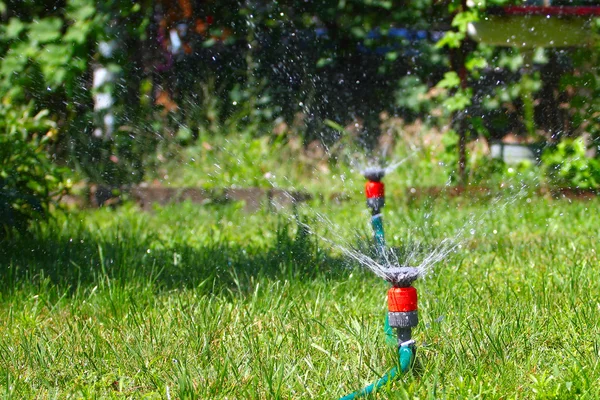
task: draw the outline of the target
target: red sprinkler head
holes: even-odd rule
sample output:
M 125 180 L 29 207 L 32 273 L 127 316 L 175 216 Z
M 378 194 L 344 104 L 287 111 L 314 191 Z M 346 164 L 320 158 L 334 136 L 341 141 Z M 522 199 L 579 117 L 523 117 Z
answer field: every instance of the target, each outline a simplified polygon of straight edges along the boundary
M 383 182 L 379 181 L 367 181 L 365 185 L 365 191 L 367 199 L 376 198 L 381 198 L 385 197 L 385 188 Z
M 415 288 L 411 286 L 407 287 L 393 287 L 389 289 L 388 294 L 388 308 L 389 312 L 409 312 L 417 310 L 417 292 Z

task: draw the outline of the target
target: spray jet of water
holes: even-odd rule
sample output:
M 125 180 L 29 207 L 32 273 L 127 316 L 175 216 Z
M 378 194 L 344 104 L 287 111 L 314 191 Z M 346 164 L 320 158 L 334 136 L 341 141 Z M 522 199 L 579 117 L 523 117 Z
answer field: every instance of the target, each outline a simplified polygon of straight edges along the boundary
M 416 153 L 412 153 L 406 157 L 397 161 L 392 162 L 386 166 L 379 162 L 370 161 L 359 166 L 360 173 L 367 179 L 371 181 L 380 181 L 384 176 L 389 174 L 396 170 L 399 166 L 403 164 L 407 161 L 414 157 Z
M 324 214 L 316 213 L 316 217 L 320 224 L 328 228 L 327 235 L 319 233 L 310 225 L 301 221 L 296 222 L 310 234 L 314 235 L 337 250 L 341 251 L 344 256 L 367 268 L 379 277 L 397 286 L 407 286 L 415 280 L 428 274 L 434 266 L 456 250 L 461 243 L 457 238 L 446 238 L 432 248 L 425 249 L 417 242 L 400 253 L 389 247 L 382 248 L 377 257 L 372 257 L 364 252 L 352 246 L 347 238 L 342 237 L 336 225 Z

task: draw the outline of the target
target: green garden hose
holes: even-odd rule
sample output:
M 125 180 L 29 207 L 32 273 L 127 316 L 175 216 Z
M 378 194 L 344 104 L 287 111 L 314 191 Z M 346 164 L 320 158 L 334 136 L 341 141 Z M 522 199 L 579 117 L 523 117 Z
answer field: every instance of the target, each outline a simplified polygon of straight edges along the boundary
M 414 355 L 412 347 L 408 345 L 401 345 L 398 351 L 399 361 L 399 365 L 394 367 L 384 375 L 376 381 L 370 384 L 364 388 L 340 398 L 340 400 L 351 400 L 371 394 L 387 384 L 391 380 L 395 379 L 398 375 L 398 367 L 402 373 L 407 372 L 411 367 Z

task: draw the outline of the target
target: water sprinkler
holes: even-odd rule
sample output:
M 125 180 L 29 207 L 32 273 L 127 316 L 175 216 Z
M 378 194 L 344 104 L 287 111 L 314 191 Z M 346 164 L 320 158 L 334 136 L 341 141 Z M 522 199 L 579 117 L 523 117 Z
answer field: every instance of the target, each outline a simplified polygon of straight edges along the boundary
M 367 200 L 367 206 L 371 211 L 372 216 L 371 221 L 374 232 L 375 241 L 380 251 L 383 251 L 385 247 L 385 243 L 382 216 L 381 211 L 385 204 L 385 186 L 381 180 L 385 175 L 385 169 L 377 167 L 369 167 L 360 172 L 367 179 L 367 183 L 365 185 L 365 192 Z
M 388 313 L 389 327 L 397 330 L 398 357 L 399 365 L 393 368 L 378 380 L 364 388 L 356 392 L 349 394 L 339 400 L 353 400 L 370 394 L 386 385 L 389 381 L 396 378 L 399 374 L 408 372 L 412 366 L 416 350 L 415 343 L 411 336 L 412 328 L 418 324 L 417 303 L 417 291 L 411 284 L 420 276 L 419 269 L 410 267 L 389 267 L 385 273 L 385 279 L 393 285 L 388 291 Z

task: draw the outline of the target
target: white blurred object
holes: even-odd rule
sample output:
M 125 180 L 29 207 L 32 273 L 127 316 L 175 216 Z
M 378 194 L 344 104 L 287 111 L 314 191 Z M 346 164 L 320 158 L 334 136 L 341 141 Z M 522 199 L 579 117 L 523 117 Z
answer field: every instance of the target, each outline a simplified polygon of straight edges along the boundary
M 114 127 L 115 119 L 112 113 L 107 113 L 104 117 L 103 119 L 105 131 L 105 136 L 107 137 L 111 137 L 114 130 Z
M 115 41 L 111 41 L 107 42 L 103 41 L 98 43 L 98 49 L 100 53 L 103 57 L 109 58 L 113 55 L 115 48 L 116 50 L 116 45 Z
M 171 43 L 171 51 L 173 54 L 177 54 L 181 48 L 182 44 L 178 31 L 175 29 L 171 29 L 169 32 L 170 39 Z
M 96 93 L 94 96 L 95 103 L 94 108 L 95 111 L 100 111 L 108 109 L 114 104 L 113 98 L 111 94 L 109 93 Z
M 105 65 L 99 64 L 94 65 L 92 85 L 95 115 L 94 119 L 96 127 L 93 132 L 93 136 L 97 138 L 110 138 L 114 132 L 115 118 L 112 111 L 112 108 L 115 102 L 113 95 L 109 90 L 111 85 L 113 85 L 115 80 L 115 74 L 108 69 Z M 107 59 L 112 57 L 117 46 L 113 40 L 108 42 L 98 42 L 98 51 L 102 57 Z
M 96 89 L 104 85 L 104 84 L 112 82 L 114 79 L 114 74 L 105 67 L 101 66 L 101 67 L 95 69 L 93 73 L 93 88 Z
M 492 158 L 504 160 L 503 161 L 508 164 L 517 164 L 524 161 L 530 162 L 534 164 L 538 163 L 540 161 L 542 146 L 539 145 L 529 144 L 505 143 L 501 142 L 493 142 L 490 148 Z

